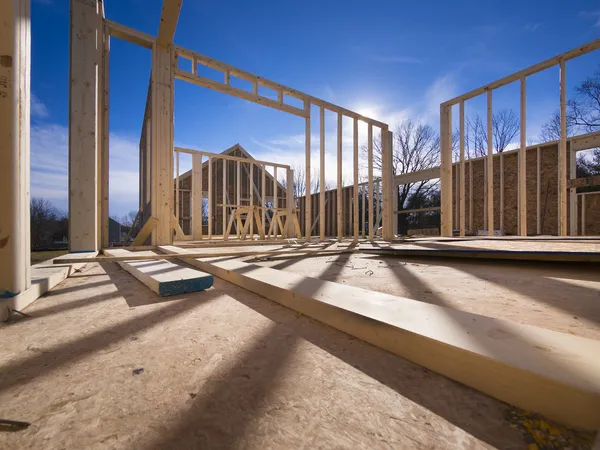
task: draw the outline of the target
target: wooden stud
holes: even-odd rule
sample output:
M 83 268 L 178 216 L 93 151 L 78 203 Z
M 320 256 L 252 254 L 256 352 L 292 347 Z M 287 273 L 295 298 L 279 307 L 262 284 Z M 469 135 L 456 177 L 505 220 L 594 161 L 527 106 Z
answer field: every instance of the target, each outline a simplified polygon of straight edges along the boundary
M 0 313 L 5 313 L 4 306 L 30 303 L 18 301 L 31 290 L 30 257 L 30 191 L 29 168 L 30 164 L 31 40 L 30 2 L 21 0 L 2 0 L 0 4 L 1 17 L 0 26 L 0 225 Z M 70 163 L 78 164 L 77 174 L 81 177 L 93 175 L 97 161 L 86 155 L 89 150 L 95 158 L 97 150 L 92 139 L 88 139 L 84 132 L 90 132 L 97 111 L 90 111 L 89 118 L 73 118 L 75 124 L 84 126 L 84 131 L 78 130 L 70 134 L 70 143 L 74 150 L 70 155 Z M 85 26 L 94 27 L 94 19 L 98 21 L 97 10 L 86 5 L 77 8 L 78 17 L 71 22 L 72 30 L 84 33 L 81 37 L 71 44 L 71 54 L 81 57 L 81 69 L 94 80 L 90 65 L 94 63 L 94 54 L 87 56 L 83 53 L 93 46 L 89 41 L 96 30 L 91 28 L 88 34 Z M 95 107 L 94 100 L 95 93 L 83 86 L 85 79 L 79 79 L 80 74 L 75 69 L 71 73 L 71 92 L 88 107 Z M 90 237 L 78 233 L 78 245 L 96 247 L 97 221 L 91 222 L 87 218 L 79 217 L 78 223 L 92 227 L 80 233 L 93 233 Z M 78 196 L 70 205 L 76 204 L 80 214 L 89 208 L 95 212 L 97 208 L 95 196 L 89 200 Z M 83 179 L 90 195 L 97 195 L 97 186 Z M 82 106 L 71 101 L 70 107 L 72 112 Z M 90 163 L 91 167 L 82 166 L 84 161 Z M 82 158 L 81 164 L 76 158 Z
M 451 106 L 440 106 L 440 138 L 441 154 L 440 177 L 441 203 L 441 236 L 448 237 L 452 237 L 453 233 L 452 226 L 452 156 L 451 125 L 452 121 L 451 114 Z
M 376 216 L 375 230 L 376 232 L 380 225 L 381 209 L 381 195 L 380 182 L 378 181 L 377 180 L 375 193 L 376 201 Z
M 99 72 L 101 74 L 99 86 L 100 90 L 101 111 L 100 115 L 101 129 L 100 159 L 99 163 L 100 171 L 100 186 L 99 190 L 101 203 L 100 208 L 100 234 L 101 240 L 99 248 L 106 248 L 109 244 L 109 82 L 110 42 L 110 36 L 107 28 L 104 24 L 102 39 L 102 65 Z
M 277 167 L 274 167 L 273 182 L 273 206 L 276 210 L 278 207 L 278 192 L 277 171 Z M 277 238 L 278 232 L 278 225 L 276 221 L 272 221 L 274 222 L 274 229 L 273 227 L 275 238 Z
M 295 205 L 293 185 L 293 170 L 289 169 L 286 172 L 286 207 L 287 209 L 286 214 L 287 214 L 286 218 L 285 233 L 286 237 L 291 238 L 294 234 L 294 225 L 293 216 L 295 216 Z
M 369 206 L 368 219 L 368 236 L 371 241 L 374 239 L 374 208 L 373 185 L 373 128 L 370 123 L 368 126 L 367 148 L 368 162 L 368 202 Z
M 323 105 L 320 108 L 320 179 L 319 202 L 319 221 L 320 219 L 319 228 L 320 240 L 325 240 L 325 227 L 326 223 L 325 216 L 325 117 L 324 113 L 325 111 Z
M 520 236 L 528 236 L 527 223 L 527 196 L 526 173 L 526 149 L 527 145 L 526 136 L 526 78 L 522 77 L 520 81 L 520 140 L 518 173 L 519 183 L 519 220 Z
M 222 197 L 223 205 L 225 205 L 229 203 L 227 190 L 228 186 L 227 167 L 228 163 L 227 160 L 222 160 L 223 167 L 222 172 Z M 227 216 L 227 206 L 222 206 L 222 233 L 224 233 L 227 222 L 228 217 Z
M 566 68 L 565 59 L 560 60 L 560 127 L 559 154 L 559 200 L 560 206 L 559 210 L 560 218 L 560 227 L 559 236 L 565 236 L 568 234 L 567 225 L 567 150 L 566 141 L 567 137 L 566 124 L 567 126 L 566 109 L 567 104 L 566 95 Z
M 214 220 L 213 209 L 213 160 L 209 156 L 208 161 L 208 206 L 208 239 L 212 239 L 213 229 L 213 222 Z
M 536 150 L 536 156 L 537 160 L 536 169 L 537 174 L 536 179 L 536 231 L 539 236 L 541 233 L 541 197 L 540 199 L 541 193 L 541 168 L 540 166 L 541 162 L 540 147 L 538 146 Z
M 171 219 L 173 215 L 173 115 L 173 87 L 172 66 L 175 60 L 172 56 L 171 47 L 166 47 L 157 44 L 153 47 L 152 57 L 152 190 L 151 215 L 160 220 L 152 234 L 152 245 L 169 245 L 172 241 L 172 234 Z
M 460 176 L 459 174 L 460 182 L 458 196 L 459 194 L 459 204 L 460 206 L 458 215 L 459 219 L 459 232 L 460 236 L 465 236 L 465 158 L 465 126 L 464 101 L 461 100 L 459 110 L 460 122 L 459 126 L 460 138 Z
M 358 189 L 359 173 L 358 150 L 358 120 L 354 118 L 353 123 L 353 153 L 354 173 L 353 196 L 353 237 L 356 242 L 359 238 L 359 202 Z
M 305 124 L 305 176 L 306 180 L 305 195 L 305 239 L 309 240 L 311 236 L 312 224 L 311 191 L 311 134 L 310 111 L 310 102 L 305 100 L 304 109 L 306 113 Z
M 488 91 L 487 95 L 487 169 L 487 227 L 488 235 L 493 235 L 494 231 L 494 211 L 493 178 L 494 180 L 493 171 L 493 124 L 492 101 L 492 91 Z
M 203 236 L 203 217 L 202 206 L 203 202 L 202 177 L 203 172 L 202 161 L 202 153 L 195 153 L 192 157 L 192 235 L 194 240 L 202 240 Z
M 343 213 L 343 188 L 342 165 L 343 154 L 342 143 L 342 115 L 340 111 L 337 116 L 337 193 L 337 229 L 338 241 L 342 242 L 344 234 Z
M 500 199 L 499 201 L 500 205 L 499 210 L 500 208 L 500 222 L 499 226 L 502 231 L 504 228 L 504 185 L 505 187 L 504 180 L 504 154 L 500 152 L 499 157 L 500 161 Z
M 586 235 L 586 195 L 585 193 L 581 195 L 581 235 L 584 236 Z
M 261 168 L 261 208 L 262 206 L 261 213 L 261 221 L 263 232 L 266 227 L 266 220 L 265 216 L 267 210 L 265 209 L 266 205 L 266 166 L 262 165 Z
M 175 205 L 175 215 L 177 219 L 178 224 L 179 223 L 180 213 L 179 208 L 180 210 L 180 181 L 179 177 L 180 167 L 180 156 L 178 151 L 175 151 L 176 161 L 176 181 L 175 196 L 176 200 Z
M 254 194 L 253 190 L 255 186 L 254 185 L 254 165 L 251 161 L 249 164 L 249 185 L 248 189 L 249 193 L 249 203 L 251 207 L 254 206 Z M 247 219 L 250 220 L 250 234 L 252 241 L 254 238 L 254 218 L 252 215 Z
M 577 163 L 576 160 L 576 151 L 571 148 L 568 148 L 569 160 L 570 164 L 569 171 L 569 184 L 568 182 L 569 190 L 569 234 L 572 236 L 577 236 L 578 234 L 577 228 L 578 228 L 577 221 L 578 223 L 577 202 L 577 198 L 576 187 L 571 186 L 572 180 L 577 179 L 576 168 Z
M 100 3 L 96 0 L 82 2 L 71 0 L 71 24 L 70 58 L 73 63 L 70 67 L 69 103 L 70 107 L 69 114 L 69 245 L 70 251 L 97 251 L 99 247 L 98 174 L 99 143 L 98 134 L 99 118 L 98 89 L 99 81 L 98 60 L 102 58 L 97 37 L 101 32 Z M 21 41 L 25 36 L 15 35 L 21 31 L 21 18 L 15 21 L 14 33 L 8 26 L 8 34 L 4 40 L 7 46 L 17 37 L 21 45 L 14 57 L 21 57 L 21 52 L 27 52 L 28 39 Z M 8 80 L 21 78 L 18 74 L 12 75 L 10 68 L 4 68 Z M 12 2 L 24 12 L 29 10 L 19 2 Z M 11 188 L 5 192 L 12 192 L 20 196 L 21 190 Z M 14 49 L 10 46 L 3 55 L 13 55 Z M 29 98 L 25 93 L 25 98 L 21 99 L 29 104 Z M 27 77 L 29 67 L 22 67 Z M 6 96 L 3 101 L 10 102 L 11 97 Z M 8 92 L 10 84 L 2 88 Z M 15 125 L 15 129 L 21 134 L 20 128 Z M 12 8 L 7 6 L 9 15 Z
M 382 239 L 390 241 L 394 238 L 397 231 L 393 229 L 394 223 L 394 205 L 393 194 L 395 185 L 394 181 L 393 162 L 393 133 L 386 128 L 381 130 L 385 137 L 384 144 L 384 150 L 382 153 L 383 158 L 382 171 L 382 199 L 383 203 L 382 208 Z
M 469 163 L 469 229 L 472 233 L 474 228 L 473 221 L 473 162 L 470 158 Z

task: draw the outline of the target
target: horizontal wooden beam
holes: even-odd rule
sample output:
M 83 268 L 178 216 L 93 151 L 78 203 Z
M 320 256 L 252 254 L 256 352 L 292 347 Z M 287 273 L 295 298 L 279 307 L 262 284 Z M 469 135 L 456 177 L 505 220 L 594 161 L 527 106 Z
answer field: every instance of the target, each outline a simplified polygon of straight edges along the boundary
M 600 358 L 600 342 L 563 333 L 470 313 L 360 288 L 233 260 L 222 261 L 217 257 L 209 260 L 185 259 L 189 264 L 305 315 L 505 402 L 539 413 L 564 424 L 589 430 L 600 429 Z M 160 249 L 175 254 L 185 255 L 186 251 L 172 246 L 165 246 Z
M 182 0 L 163 0 L 163 4 L 162 8 L 157 40 L 157 44 L 164 46 L 170 45 L 173 41 L 179 16 L 180 14 L 182 4 Z
M 285 112 L 301 117 L 306 117 L 306 112 L 302 109 L 280 103 L 276 101 L 236 87 L 193 74 L 187 71 L 179 69 L 174 69 L 174 77 L 191 83 L 217 91 L 225 93 L 279 110 Z
M 568 183 L 568 188 L 576 188 L 590 186 L 600 186 L 600 175 L 595 175 L 593 176 L 586 177 L 571 179 Z
M 570 143 L 570 151 L 580 151 L 598 147 L 600 147 L 600 131 L 589 133 L 584 135 L 574 136 L 569 139 Z
M 330 111 L 342 113 L 345 116 L 353 118 L 380 128 L 385 128 L 388 124 L 364 116 L 356 112 L 331 103 L 281 84 L 260 76 L 251 73 L 191 50 L 178 46 L 174 46 L 175 53 L 180 56 L 189 60 L 197 62 L 211 68 L 222 71 L 226 74 L 240 78 L 274 90 L 303 101 L 307 101 L 316 106 L 321 106 Z M 290 106 L 282 102 L 274 101 L 278 105 Z
M 238 157 L 230 155 L 215 153 L 181 147 L 174 147 L 174 151 L 189 154 L 195 154 L 199 153 L 204 156 L 219 159 L 233 161 L 237 161 L 251 163 L 259 165 L 264 165 L 272 167 L 279 167 L 288 169 L 291 167 L 288 165 L 266 161 L 262 161 L 248 158 Z
M 394 181 L 395 185 L 398 185 L 412 183 L 434 179 L 440 178 L 440 167 L 433 167 L 433 168 L 422 170 L 404 174 L 394 175 Z
M 404 214 L 417 213 L 431 211 L 440 211 L 442 207 L 428 207 L 424 208 L 410 209 L 395 211 L 396 214 Z
M 559 64 L 562 61 L 567 61 L 600 48 L 600 38 L 583 45 L 575 48 L 534 65 L 488 84 L 456 97 L 443 103 L 442 106 L 449 106 L 457 104 L 461 101 L 465 101 L 480 95 L 488 91 L 493 90 L 544 70 Z
M 112 36 L 149 49 L 152 49 L 155 42 L 154 36 L 150 35 L 109 20 L 104 18 L 104 23 L 108 30 L 110 35 Z

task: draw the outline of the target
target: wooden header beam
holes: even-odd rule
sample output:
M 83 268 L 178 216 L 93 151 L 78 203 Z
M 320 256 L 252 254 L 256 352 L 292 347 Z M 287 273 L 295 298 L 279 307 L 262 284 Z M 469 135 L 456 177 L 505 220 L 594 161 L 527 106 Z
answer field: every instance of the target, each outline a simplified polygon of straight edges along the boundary
M 147 48 L 151 50 L 156 40 L 153 36 L 125 26 L 116 22 L 106 19 L 105 18 L 104 23 L 110 35 L 116 38 Z
M 524 77 L 532 75 L 556 65 L 560 65 L 561 61 L 566 61 L 600 48 L 600 38 L 593 41 L 582 46 L 577 47 L 566 52 L 534 65 L 488 84 L 456 97 L 443 103 L 442 106 L 450 106 L 458 103 L 461 101 L 465 101 L 480 95 L 484 93 L 519 80 Z
M 180 147 L 174 147 L 174 151 L 177 152 L 184 153 L 192 155 L 200 153 L 203 156 L 233 161 L 237 161 L 256 164 L 282 168 L 286 169 L 290 169 L 289 165 L 282 164 L 271 162 L 264 161 L 221 154 L 203 151 L 191 149 Z

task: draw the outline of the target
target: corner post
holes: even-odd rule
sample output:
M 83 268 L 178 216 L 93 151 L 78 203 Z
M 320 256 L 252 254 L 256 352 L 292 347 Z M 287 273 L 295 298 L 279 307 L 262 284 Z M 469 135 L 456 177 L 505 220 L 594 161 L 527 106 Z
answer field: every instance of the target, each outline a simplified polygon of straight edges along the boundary
M 452 153 L 451 130 L 451 106 L 440 105 L 440 139 L 441 163 L 440 167 L 441 201 L 441 236 L 446 237 L 452 237 L 453 233 L 452 223 Z

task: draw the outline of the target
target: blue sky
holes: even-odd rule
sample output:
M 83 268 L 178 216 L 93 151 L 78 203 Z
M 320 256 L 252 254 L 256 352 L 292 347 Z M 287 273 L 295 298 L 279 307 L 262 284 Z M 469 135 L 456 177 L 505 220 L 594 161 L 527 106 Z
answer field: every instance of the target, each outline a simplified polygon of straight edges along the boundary
M 246 1 L 210 2 L 185 0 L 175 38 L 177 44 L 394 125 L 407 117 L 439 127 L 439 104 L 445 100 L 587 42 L 600 37 L 600 5 L 594 1 L 553 1 L 537 2 L 509 1 L 414 2 L 390 1 L 372 2 L 307 0 L 300 2 L 281 1 Z M 69 0 L 32 0 L 32 195 L 46 197 L 67 212 L 68 75 L 69 51 Z M 256 158 L 298 165 L 304 163 L 304 119 L 177 80 L 175 87 L 175 140 L 178 145 L 218 152 L 238 142 Z M 111 190 L 110 215 L 121 215 L 138 207 L 138 146 L 151 63 L 151 51 L 112 38 L 110 69 Z M 558 107 L 558 68 L 553 68 L 528 79 L 528 140 L 535 141 L 544 122 Z M 162 0 L 105 0 L 105 17 L 151 34 L 157 34 Z M 600 52 L 595 52 L 567 63 L 567 84 L 569 92 L 587 75 L 600 67 Z M 335 115 L 326 114 L 326 178 L 334 180 Z M 509 107 L 518 111 L 518 85 L 511 85 L 494 93 L 494 108 Z M 318 110 L 313 108 L 312 149 L 315 164 L 318 160 Z M 467 102 L 467 114 L 484 111 L 484 97 Z M 351 168 L 351 141 L 344 138 L 344 168 Z M 344 136 L 351 137 L 351 122 L 344 122 Z M 181 171 L 188 169 L 190 160 L 182 156 Z M 361 142 L 366 136 L 366 128 L 360 127 Z

